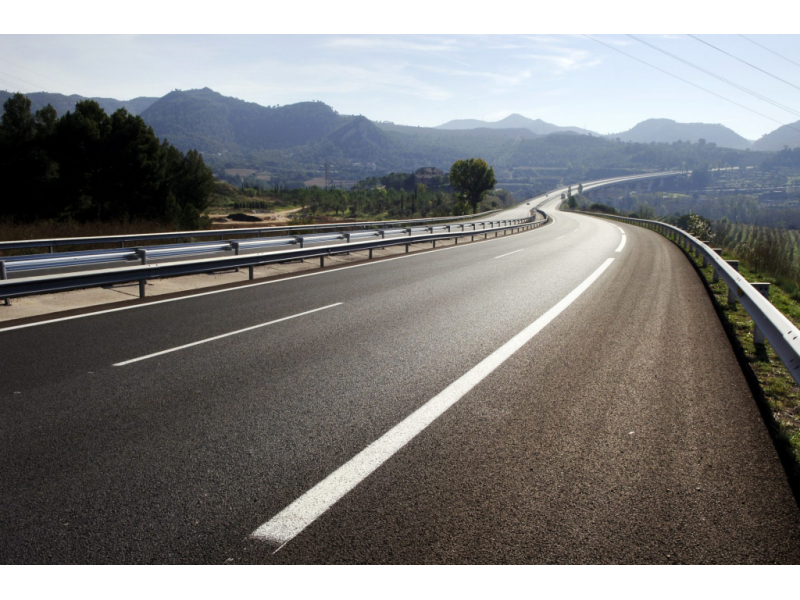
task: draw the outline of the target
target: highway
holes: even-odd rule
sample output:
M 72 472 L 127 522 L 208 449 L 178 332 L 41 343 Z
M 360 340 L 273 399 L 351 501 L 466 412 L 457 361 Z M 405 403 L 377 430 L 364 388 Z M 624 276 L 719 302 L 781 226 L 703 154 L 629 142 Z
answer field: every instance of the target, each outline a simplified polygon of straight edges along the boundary
M 254 284 L 37 323 L 3 324 L 0 334 L 4 354 L 0 376 L 0 554 L 4 563 L 200 563 L 204 564 L 425 563 L 796 563 L 800 562 L 800 510 L 740 368 L 699 278 L 677 248 L 651 231 L 553 210 L 555 223 L 526 233 L 261 281 Z

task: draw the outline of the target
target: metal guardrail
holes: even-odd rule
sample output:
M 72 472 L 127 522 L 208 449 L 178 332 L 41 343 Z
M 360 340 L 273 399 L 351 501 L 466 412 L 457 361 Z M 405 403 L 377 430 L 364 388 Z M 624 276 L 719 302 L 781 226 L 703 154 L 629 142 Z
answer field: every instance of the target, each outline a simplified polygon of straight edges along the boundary
M 217 237 L 223 241 L 226 236 L 243 235 L 258 236 L 269 233 L 290 233 L 294 231 L 321 231 L 351 228 L 364 228 L 400 226 L 406 224 L 437 223 L 475 218 L 499 212 L 501 208 L 491 211 L 470 215 L 388 221 L 337 223 L 318 225 L 298 225 L 267 227 L 170 232 L 151 234 L 136 234 L 109 236 L 100 236 L 76 238 L 53 238 L 34 240 L 0 241 L 0 252 L 13 249 L 48 248 L 50 253 L 54 253 L 55 248 L 65 246 L 111 244 L 121 244 L 121 248 L 128 244 L 154 240 L 212 237 Z
M 510 220 L 474 221 L 465 223 L 371 230 L 362 230 L 338 233 L 320 233 L 287 237 L 253 238 L 221 242 L 204 242 L 189 244 L 178 244 L 137 248 L 78 251 L 53 254 L 38 254 L 6 257 L 0 257 L 0 262 L 5 263 L 7 273 L 12 273 L 45 269 L 57 269 L 118 262 L 128 263 L 139 260 L 140 254 L 145 249 L 149 257 L 165 259 L 194 255 L 233 251 L 237 256 L 242 250 L 251 251 L 259 249 L 298 245 L 303 248 L 308 244 L 317 244 L 336 241 L 347 243 L 361 238 L 403 235 L 411 235 L 415 232 L 451 231 L 455 228 L 476 230 L 480 227 L 486 230 L 487 222 L 491 228 L 496 224 L 508 224 Z
M 507 221 L 508 225 L 487 229 L 460 227 L 461 231 L 433 232 L 432 226 L 427 234 L 415 235 L 409 231 L 408 236 L 387 238 L 381 237 L 375 240 L 353 241 L 346 245 L 321 246 L 272 252 L 193 260 L 162 264 L 147 264 L 149 250 L 139 249 L 140 266 L 69 273 L 0 281 L 0 299 L 4 299 L 78 289 L 113 285 L 139 281 L 140 297 L 145 297 L 146 280 L 242 268 L 249 268 L 249 279 L 254 279 L 253 267 L 273 263 L 288 262 L 302 259 L 319 258 L 322 268 L 326 257 L 358 251 L 368 251 L 371 260 L 372 250 L 405 244 L 407 253 L 412 244 L 430 242 L 435 246 L 437 241 L 463 238 L 484 235 L 512 232 L 516 230 L 538 228 L 551 221 L 543 211 L 539 211 L 546 220 L 536 221 L 535 216 Z M 0 280 L 5 274 L 5 264 L 0 260 Z
M 678 228 L 661 222 L 602 214 L 581 212 L 583 214 L 611 219 L 645 227 L 672 239 L 688 252 L 693 250 L 696 256 L 703 256 L 704 265 L 709 264 L 713 267 L 715 280 L 722 279 L 728 287 L 729 291 L 728 299 L 730 303 L 740 302 L 754 323 L 754 341 L 758 344 L 768 341 L 795 381 L 800 385 L 800 329 L 795 325 L 772 304 L 758 288 L 763 284 L 750 284 L 737 270 L 739 261 L 726 261 L 718 254 L 719 250 L 711 248 L 702 241 Z

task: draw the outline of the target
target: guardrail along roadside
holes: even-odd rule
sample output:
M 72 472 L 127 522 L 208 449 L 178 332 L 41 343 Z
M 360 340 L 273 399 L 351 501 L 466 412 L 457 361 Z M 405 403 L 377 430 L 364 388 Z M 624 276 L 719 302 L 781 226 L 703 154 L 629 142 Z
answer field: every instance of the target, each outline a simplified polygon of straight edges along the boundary
M 320 224 L 322 225 L 299 225 L 188 231 L 169 232 L 150 234 L 136 234 L 66 238 L 51 238 L 34 240 L 0 241 L 0 252 L 20 249 L 47 248 L 49 254 L 55 253 L 57 248 L 72 246 L 101 245 L 117 245 L 121 248 L 135 246 L 144 242 L 158 240 L 208 238 L 216 238 L 221 241 L 236 236 L 259 237 L 284 233 L 325 231 L 341 229 L 359 229 L 397 227 L 415 224 L 452 222 L 490 215 L 501 211 L 497 209 L 469 216 L 454 216 L 418 219 Z
M 380 230 L 369 235 L 366 239 L 341 235 L 345 243 L 308 247 L 304 240 L 297 242 L 294 249 L 260 253 L 240 254 L 241 242 L 233 242 L 234 256 L 199 259 L 161 264 L 150 262 L 153 257 L 149 249 L 139 249 L 134 252 L 139 264 L 134 266 L 119 268 L 67 273 L 63 274 L 0 280 L 0 300 L 10 298 L 78 289 L 113 285 L 139 281 L 139 297 L 145 297 L 145 282 L 150 279 L 198 274 L 231 269 L 248 268 L 250 280 L 254 278 L 253 268 L 262 265 L 308 259 L 319 259 L 320 267 L 324 267 L 326 257 L 360 251 L 368 251 L 369 260 L 373 258 L 373 250 L 402 245 L 408 253 L 412 244 L 431 243 L 435 249 L 437 241 L 454 240 L 457 245 L 459 239 L 470 237 L 473 242 L 477 236 L 503 235 L 541 227 L 550 221 L 546 214 L 539 210 L 544 219 L 537 221 L 535 215 L 519 219 L 491 221 L 476 221 L 456 225 L 430 226 L 423 232 L 416 228 L 407 228 L 400 230 Z M 0 260 L 0 278 L 7 274 L 5 262 Z
M 693 253 L 697 257 L 702 257 L 704 267 L 710 265 L 713 270 L 713 282 L 723 281 L 728 289 L 728 304 L 734 304 L 738 302 L 743 306 L 753 322 L 753 339 L 756 346 L 761 346 L 768 342 L 782 362 L 795 382 L 800 386 L 800 329 L 796 326 L 769 301 L 769 283 L 750 283 L 738 271 L 739 261 L 723 259 L 718 248 L 712 248 L 705 243 L 679 228 L 661 222 L 627 217 L 574 211 L 581 214 L 624 222 L 650 229 L 674 241 L 688 253 Z

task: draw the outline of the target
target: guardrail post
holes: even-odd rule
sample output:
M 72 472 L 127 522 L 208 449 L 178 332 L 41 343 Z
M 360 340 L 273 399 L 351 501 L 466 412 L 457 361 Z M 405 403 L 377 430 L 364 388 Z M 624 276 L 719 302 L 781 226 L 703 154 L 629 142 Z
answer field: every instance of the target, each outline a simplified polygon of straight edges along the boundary
M 300 245 L 300 249 L 304 248 L 304 238 L 300 236 L 295 236 L 294 238 Z
M 139 294 L 140 298 L 144 298 L 146 295 L 146 279 L 139 279 Z M 143 249 L 137 249 L 137 253 L 139 254 L 142 266 L 147 264 L 147 250 Z
M 238 256 L 240 252 L 240 249 L 239 242 L 230 242 L 230 244 L 234 251 L 236 256 Z M 235 267 L 235 271 L 237 274 L 240 270 L 239 267 Z
M 249 280 L 253 280 L 254 278 L 254 265 L 253 267 L 252 265 L 248 267 L 249 275 Z
M 698 256 L 702 255 L 703 259 L 703 263 L 702 265 L 704 269 L 707 266 L 708 262 L 707 258 L 705 254 L 701 249 L 702 248 L 699 244 L 696 248 L 697 256 Z M 701 240 L 701 244 L 703 244 L 707 246 L 710 242 L 711 241 L 705 240 Z
M 344 233 L 346 234 L 343 234 L 344 239 L 345 239 L 347 244 L 349 244 L 351 240 L 350 239 L 350 234 L 348 233 Z
M 381 239 L 385 239 L 385 230 L 379 230 L 378 233 L 380 235 Z
M 5 261 L 0 261 L 0 280 L 7 280 L 7 270 Z M 9 298 L 4 298 L 4 303 L 7 307 L 11 304 Z
M 713 269 L 712 283 L 717 283 L 719 280 L 719 275 L 717 270 L 714 266 Z M 720 248 L 712 248 L 712 251 L 719 255 L 721 255 L 722 249 Z
M 409 253 L 410 245 L 411 244 L 405 244 L 405 253 Z
M 729 287 L 728 292 L 728 303 L 731 307 L 736 304 L 737 296 L 736 292 L 733 287 Z M 735 271 L 739 271 L 739 260 L 728 260 L 726 261 Z
M 754 320 L 753 335 L 754 345 L 763 347 L 766 341 L 764 333 L 757 326 Z M 751 283 L 751 285 L 767 299 L 769 298 L 770 283 L 766 282 Z
M 324 268 L 324 259 L 325 259 L 324 255 L 322 255 L 318 258 L 320 258 L 320 268 Z
M 408 234 L 410 237 L 412 234 L 412 229 L 410 228 L 406 228 L 405 230 Z
M 373 249 L 371 248 L 369 250 L 368 257 L 371 261 L 373 258 Z

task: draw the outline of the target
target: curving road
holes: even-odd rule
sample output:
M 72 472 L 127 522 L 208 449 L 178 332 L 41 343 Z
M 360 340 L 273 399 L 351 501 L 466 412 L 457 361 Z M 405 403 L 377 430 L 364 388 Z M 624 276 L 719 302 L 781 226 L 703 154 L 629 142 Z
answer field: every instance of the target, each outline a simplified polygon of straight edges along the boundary
M 653 232 L 557 211 L 553 225 L 522 234 L 331 269 L 67 319 L 0 329 L 4 354 L 0 376 L 0 556 L 7 563 L 792 563 L 800 562 L 800 512 L 750 392 L 700 280 L 678 249 Z

